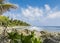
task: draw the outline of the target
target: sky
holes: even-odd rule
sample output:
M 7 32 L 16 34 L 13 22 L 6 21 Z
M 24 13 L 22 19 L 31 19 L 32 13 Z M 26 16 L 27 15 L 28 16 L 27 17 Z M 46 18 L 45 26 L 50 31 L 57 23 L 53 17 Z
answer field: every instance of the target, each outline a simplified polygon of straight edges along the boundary
M 9 12 L 4 13 L 5 16 L 9 16 L 11 18 L 21 20 L 26 22 L 32 25 L 33 26 L 60 26 L 60 0 L 8 0 L 7 2 L 14 4 L 19 7 L 15 10 L 14 9 Z

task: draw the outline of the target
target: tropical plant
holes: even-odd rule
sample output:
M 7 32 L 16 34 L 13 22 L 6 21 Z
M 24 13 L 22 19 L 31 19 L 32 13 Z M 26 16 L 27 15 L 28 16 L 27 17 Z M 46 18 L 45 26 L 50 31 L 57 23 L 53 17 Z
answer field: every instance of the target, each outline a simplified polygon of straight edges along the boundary
M 0 0 L 0 15 L 1 15 L 6 12 L 9 11 L 10 11 L 11 8 L 16 9 L 18 7 L 16 5 L 8 3 L 5 3 L 5 0 Z M 3 26 L 7 25 L 6 24 L 6 22 L 2 24 L 5 24 Z
M 0 16 L 0 24 L 1 26 L 5 26 L 8 25 L 9 19 L 9 18 L 4 16 Z
M 20 36 L 18 32 L 14 31 L 15 32 L 8 33 L 8 39 L 10 39 L 10 43 L 18 43 L 18 41 L 20 38 Z
M 5 32 L 7 27 L 7 23 L 9 23 L 7 22 L 9 20 L 5 18 L 5 17 L 3 18 L 3 16 L 1 16 L 1 15 L 3 15 L 3 13 L 5 13 L 5 12 L 10 11 L 11 8 L 16 9 L 18 7 L 13 4 L 10 4 L 10 3 L 5 3 L 5 0 L 0 0 L 0 15 L 1 17 L 0 18 L 2 17 L 3 19 L 5 20 L 3 21 L 2 19 L 0 19 L 1 21 L 2 26 L 6 27 L 4 29 L 2 35 L 4 35 L 4 38 L 6 33 Z M 3 42 L 4 42 L 4 39 L 3 39 Z M 5 33 L 5 34 L 4 33 Z M 2 37 L 3 37 L 3 36 Z M 1 43 L 1 42 L 0 43 Z
M 5 28 L 6 26 L 30 26 L 29 24 L 20 20 L 13 20 L 13 19 L 9 19 L 9 17 L 6 17 L 6 16 L 0 16 L 0 26 L 4 26 Z M 23 23 L 21 24 L 21 23 Z M 23 24 L 23 25 L 22 25 Z
M 24 33 L 19 34 L 16 32 L 14 32 L 8 33 L 8 39 L 10 39 L 10 43 L 42 43 L 41 38 L 35 37 L 34 32 L 32 30 L 31 34 L 27 35 L 22 34 Z
M 13 4 L 3 2 L 6 0 L 0 0 L 0 15 L 1 15 L 5 12 L 10 11 L 11 8 L 16 9 L 18 7 Z

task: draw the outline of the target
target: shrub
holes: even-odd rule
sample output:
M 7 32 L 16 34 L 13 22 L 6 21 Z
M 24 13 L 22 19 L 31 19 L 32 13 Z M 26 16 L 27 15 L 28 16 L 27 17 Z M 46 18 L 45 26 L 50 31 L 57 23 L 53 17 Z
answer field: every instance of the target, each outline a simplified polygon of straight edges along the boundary
M 36 38 L 33 31 L 32 31 L 30 35 L 23 35 L 23 33 L 19 34 L 17 33 L 19 32 L 14 32 L 8 33 L 8 39 L 12 40 L 9 42 L 11 43 L 42 43 L 41 40 L 41 38 L 36 37 L 38 38 Z

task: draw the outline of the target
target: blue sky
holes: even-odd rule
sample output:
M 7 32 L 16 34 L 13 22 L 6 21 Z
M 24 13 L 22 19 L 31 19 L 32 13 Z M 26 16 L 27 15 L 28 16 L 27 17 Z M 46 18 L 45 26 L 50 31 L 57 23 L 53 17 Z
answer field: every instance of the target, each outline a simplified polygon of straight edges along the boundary
M 18 9 L 14 10 L 16 11 L 13 10 L 9 12 L 7 12 L 3 15 L 8 16 L 12 18 L 21 20 L 26 22 L 32 25 L 37 26 L 60 26 L 60 0 L 8 0 L 8 2 L 15 4 L 18 6 Z

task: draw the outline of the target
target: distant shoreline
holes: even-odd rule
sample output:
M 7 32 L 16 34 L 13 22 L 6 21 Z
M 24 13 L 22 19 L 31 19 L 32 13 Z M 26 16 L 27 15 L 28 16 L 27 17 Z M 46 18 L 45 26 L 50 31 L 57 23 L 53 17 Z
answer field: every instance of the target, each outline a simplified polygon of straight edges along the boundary
M 54 32 L 60 32 L 60 26 L 55 26 L 57 27 L 53 26 L 41 26 L 39 27 L 35 26 L 37 27 L 31 26 L 13 26 L 11 27 L 12 26 L 6 28 L 10 28 L 21 29 L 26 29 L 31 30 L 42 31 Z M 0 27 L 2 27 L 1 25 Z

